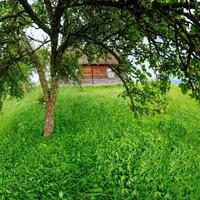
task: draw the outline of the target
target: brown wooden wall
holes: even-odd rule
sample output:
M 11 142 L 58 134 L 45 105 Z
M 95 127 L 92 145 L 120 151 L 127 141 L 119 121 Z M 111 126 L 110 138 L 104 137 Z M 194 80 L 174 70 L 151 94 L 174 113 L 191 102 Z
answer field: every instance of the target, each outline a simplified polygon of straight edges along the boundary
M 104 78 L 108 78 L 107 72 L 108 66 L 104 65 L 99 65 L 101 66 L 82 66 L 83 74 L 83 78 L 92 78 L 97 79 Z

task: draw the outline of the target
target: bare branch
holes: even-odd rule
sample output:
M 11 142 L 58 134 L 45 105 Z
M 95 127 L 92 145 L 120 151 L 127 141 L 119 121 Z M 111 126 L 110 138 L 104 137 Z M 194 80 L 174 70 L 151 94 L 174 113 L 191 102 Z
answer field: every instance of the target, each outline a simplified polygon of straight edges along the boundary
M 51 32 L 49 28 L 41 21 L 32 9 L 30 5 L 27 0 L 18 0 L 23 7 L 25 11 L 26 11 L 28 15 L 34 22 L 36 24 L 45 32 L 50 36 Z

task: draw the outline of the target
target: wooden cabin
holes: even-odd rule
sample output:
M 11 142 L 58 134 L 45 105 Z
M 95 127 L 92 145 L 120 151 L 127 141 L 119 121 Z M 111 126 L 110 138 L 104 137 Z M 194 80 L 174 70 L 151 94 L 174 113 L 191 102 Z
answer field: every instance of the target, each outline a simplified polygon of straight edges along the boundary
M 103 84 L 108 84 L 120 82 L 120 81 L 116 74 L 111 70 L 111 66 L 114 66 L 119 64 L 117 60 L 112 55 L 108 55 L 107 58 L 102 58 L 97 61 L 95 61 L 91 64 L 89 64 L 87 57 L 88 56 L 83 55 L 79 60 L 79 64 L 81 65 L 82 69 L 82 83 Z

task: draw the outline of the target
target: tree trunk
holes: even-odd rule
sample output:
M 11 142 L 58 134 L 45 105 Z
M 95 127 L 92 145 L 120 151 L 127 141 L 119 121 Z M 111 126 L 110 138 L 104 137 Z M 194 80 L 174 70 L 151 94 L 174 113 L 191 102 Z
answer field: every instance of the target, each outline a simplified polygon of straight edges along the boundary
M 46 100 L 45 111 L 45 117 L 44 128 L 44 132 L 43 130 L 44 137 L 51 137 L 54 127 L 54 118 L 55 108 L 56 98 L 54 94 L 53 95 L 51 94 L 49 98 Z

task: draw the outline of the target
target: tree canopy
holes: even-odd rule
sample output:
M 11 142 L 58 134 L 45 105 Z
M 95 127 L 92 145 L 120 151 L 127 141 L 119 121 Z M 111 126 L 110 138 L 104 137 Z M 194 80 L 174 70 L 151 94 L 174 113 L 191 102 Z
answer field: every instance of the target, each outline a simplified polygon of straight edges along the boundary
M 87 54 L 89 61 L 112 54 L 119 62 L 119 66 L 111 66 L 122 81 L 125 89 L 124 96 L 129 96 L 131 101 L 131 107 L 134 112 L 139 114 L 155 112 L 161 112 L 166 106 L 165 99 L 165 95 L 170 86 L 170 77 L 176 77 L 181 81 L 180 86 L 184 94 L 191 90 L 191 96 L 200 101 L 200 5 L 197 1 L 149 0 L 76 0 L 65 1 L 63 0 L 36 0 L 32 1 L 22 0 L 6 0 L 0 2 L 0 11 L 1 15 L 0 20 L 0 54 L 1 58 L 0 65 L 0 99 L 7 93 L 16 96 L 21 96 L 23 89 L 23 83 L 29 79 L 32 69 L 37 71 L 44 94 L 46 105 L 46 110 L 44 130 L 44 134 L 47 136 L 51 135 L 54 124 L 54 108 L 60 79 L 69 78 L 77 82 L 80 68 L 77 61 L 81 53 Z M 45 37 L 41 40 L 30 35 L 27 30 L 34 27 L 41 30 L 45 33 Z M 46 63 L 43 62 L 42 55 L 46 57 Z M 46 75 L 47 70 L 50 74 L 49 80 Z M 156 79 L 151 82 L 150 79 Z

